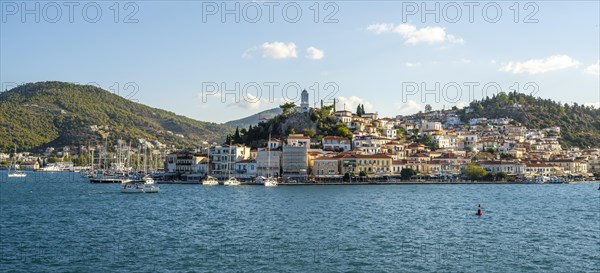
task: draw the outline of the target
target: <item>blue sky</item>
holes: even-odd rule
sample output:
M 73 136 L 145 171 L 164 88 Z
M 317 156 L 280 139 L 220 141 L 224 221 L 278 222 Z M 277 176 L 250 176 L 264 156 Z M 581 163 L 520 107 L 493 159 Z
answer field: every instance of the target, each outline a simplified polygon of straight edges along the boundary
M 2 2 L 0 78 L 4 89 L 17 83 L 54 80 L 83 83 L 93 83 L 136 101 L 201 120 L 222 122 L 243 117 L 278 105 L 286 100 L 298 100 L 296 87 L 309 89 L 312 101 L 338 99 L 338 108 L 356 109 L 357 103 L 364 103 L 367 111 L 375 111 L 387 116 L 415 113 L 430 103 L 435 109 L 463 105 L 486 94 L 513 89 L 562 102 L 599 105 L 600 99 L 598 61 L 600 57 L 599 1 L 563 2 L 559 1 L 539 2 L 526 6 L 526 2 L 494 2 L 483 11 L 484 1 L 473 7 L 472 23 L 469 19 L 469 7 L 463 2 L 449 5 L 445 2 L 415 2 L 369 1 L 326 2 L 302 1 L 287 5 L 287 15 L 283 15 L 283 2 L 274 6 L 273 23 L 269 19 L 269 2 L 239 2 L 239 23 L 231 13 L 221 18 L 223 5 L 232 10 L 236 2 L 164 1 L 122 2 L 77 2 L 70 17 L 68 2 Z M 431 13 L 422 18 L 423 8 L 433 9 L 439 3 L 439 23 Z M 229 93 L 222 102 L 220 91 L 238 94 L 239 102 Z M 24 7 L 39 15 L 38 23 L 34 14 L 23 13 Z M 252 22 L 257 8 L 261 10 L 262 16 Z M 297 7 L 303 14 L 293 23 Z M 458 5 L 462 16 L 455 17 Z M 503 13 L 496 18 L 496 7 Z M 314 10 L 320 10 L 316 22 Z M 274 93 L 269 97 L 269 85 Z M 258 96 L 257 85 L 263 92 Z M 103 13 L 96 17 L 96 9 Z

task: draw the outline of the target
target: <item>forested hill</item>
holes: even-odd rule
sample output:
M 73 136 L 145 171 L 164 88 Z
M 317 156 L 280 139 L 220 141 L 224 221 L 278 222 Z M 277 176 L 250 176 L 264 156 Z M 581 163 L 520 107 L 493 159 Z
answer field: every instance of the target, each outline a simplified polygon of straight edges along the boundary
M 146 106 L 129 100 L 94 86 L 73 84 L 62 82 L 39 82 L 22 85 L 7 91 L 0 93 L 0 151 L 12 150 L 15 145 L 21 150 L 39 150 L 47 146 L 82 145 L 100 142 L 107 136 L 111 142 L 118 139 L 135 142 L 140 138 L 159 141 L 165 144 L 171 144 L 181 147 L 196 147 L 200 141 L 223 141 L 226 132 L 233 132 L 231 127 L 214 123 L 198 121 L 163 110 Z
M 473 111 L 467 114 L 464 108 L 461 112 L 463 121 L 467 121 L 471 118 L 481 117 L 492 118 L 501 118 L 506 117 L 511 118 L 521 123 L 528 128 L 544 128 L 557 126 L 561 128 L 561 137 L 560 142 L 565 147 L 578 147 L 582 148 L 593 147 L 598 147 L 600 143 L 600 109 L 596 109 L 590 106 L 562 103 L 547 99 L 538 98 L 520 93 L 513 92 L 509 93 L 500 93 L 494 97 L 488 98 L 478 101 L 471 102 L 469 109 Z

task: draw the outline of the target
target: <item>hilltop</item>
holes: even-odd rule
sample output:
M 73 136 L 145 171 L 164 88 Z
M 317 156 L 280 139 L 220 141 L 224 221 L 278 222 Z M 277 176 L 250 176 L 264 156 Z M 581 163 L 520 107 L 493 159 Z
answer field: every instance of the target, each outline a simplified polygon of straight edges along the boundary
M 251 125 L 253 126 L 258 124 L 259 123 L 259 119 L 264 118 L 270 119 L 282 113 L 282 112 L 281 108 L 273 108 L 239 119 L 226 122 L 225 125 L 227 125 L 233 127 L 247 128 Z
M 536 129 L 552 127 L 560 127 L 561 133 L 559 141 L 563 147 L 579 147 L 583 148 L 592 147 L 597 147 L 600 142 L 600 110 L 589 106 L 575 104 L 571 105 L 520 93 L 515 92 L 503 93 L 478 101 L 471 102 L 468 108 L 459 111 L 463 122 L 467 122 L 470 118 L 477 118 L 481 117 L 490 118 L 511 118 L 529 128 Z
M 200 141 L 224 141 L 223 132 L 233 132 L 231 127 L 214 123 L 197 121 L 171 112 L 151 107 L 131 101 L 95 86 L 74 84 L 63 82 L 39 82 L 22 85 L 0 94 L 0 126 L 4 129 L 0 130 L 0 151 L 12 150 L 15 145 L 24 150 L 40 150 L 48 146 L 84 145 L 101 141 L 107 135 L 110 141 L 120 139 L 133 142 L 141 138 L 179 147 L 196 147 Z

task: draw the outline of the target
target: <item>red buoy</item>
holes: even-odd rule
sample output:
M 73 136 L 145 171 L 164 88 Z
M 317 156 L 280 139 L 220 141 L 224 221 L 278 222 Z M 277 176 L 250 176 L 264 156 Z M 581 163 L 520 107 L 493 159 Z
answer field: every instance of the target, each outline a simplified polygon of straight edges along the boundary
M 477 216 L 481 216 L 483 215 L 482 210 L 480 204 L 478 204 L 478 208 L 476 214 Z

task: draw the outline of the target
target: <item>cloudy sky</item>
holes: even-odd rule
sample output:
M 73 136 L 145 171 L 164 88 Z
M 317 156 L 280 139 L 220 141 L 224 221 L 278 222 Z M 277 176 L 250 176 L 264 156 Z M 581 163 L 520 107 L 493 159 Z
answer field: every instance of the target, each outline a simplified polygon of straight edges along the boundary
M 469 101 L 499 92 L 514 90 L 562 102 L 600 105 L 599 66 L 599 5 L 597 1 L 563 2 L 464 2 L 372 2 L 360 1 L 338 2 L 237 2 L 215 2 L 183 1 L 174 3 L 165 1 L 142 2 L 15 2 L 2 2 L 0 76 L 3 90 L 20 83 L 53 80 L 95 84 L 133 100 L 201 120 L 222 122 L 243 117 L 278 105 L 287 100 L 299 101 L 299 90 L 308 89 L 313 105 L 338 99 L 338 108 L 354 109 L 361 102 L 367 110 L 390 116 L 414 113 L 431 104 L 435 109 L 466 105 Z

